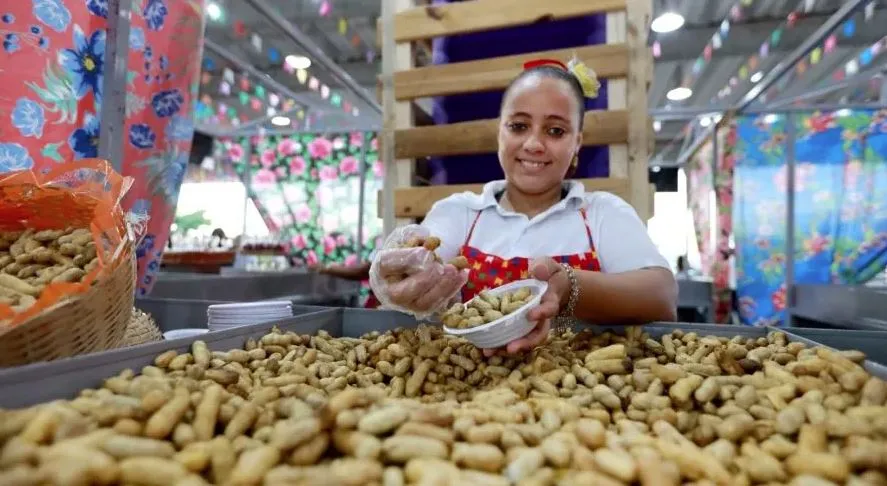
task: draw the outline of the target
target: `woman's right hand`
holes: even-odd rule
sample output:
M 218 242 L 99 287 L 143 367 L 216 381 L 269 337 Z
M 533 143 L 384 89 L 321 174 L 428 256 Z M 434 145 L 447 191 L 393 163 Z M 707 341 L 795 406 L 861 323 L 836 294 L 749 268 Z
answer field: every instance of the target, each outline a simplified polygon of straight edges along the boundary
M 414 248 L 397 248 L 380 251 L 371 266 L 370 279 L 373 291 L 383 304 L 422 314 L 428 314 L 444 309 L 459 292 L 468 279 L 467 271 L 461 271 L 452 265 L 437 262 L 432 252 L 420 247 Z

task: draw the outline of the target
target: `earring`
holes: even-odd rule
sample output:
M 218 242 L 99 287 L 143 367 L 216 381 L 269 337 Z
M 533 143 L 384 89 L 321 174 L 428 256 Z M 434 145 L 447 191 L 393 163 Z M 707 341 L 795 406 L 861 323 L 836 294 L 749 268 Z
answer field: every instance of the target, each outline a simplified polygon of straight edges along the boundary
M 572 159 L 570 167 L 574 169 L 576 169 L 578 165 L 578 154 L 575 154 L 573 158 Z

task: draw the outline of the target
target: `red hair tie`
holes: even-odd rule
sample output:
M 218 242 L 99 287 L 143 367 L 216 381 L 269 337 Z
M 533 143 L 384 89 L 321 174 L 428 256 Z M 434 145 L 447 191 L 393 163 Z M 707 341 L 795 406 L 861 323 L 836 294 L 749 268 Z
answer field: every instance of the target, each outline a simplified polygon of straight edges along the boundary
M 542 66 L 551 65 L 559 67 L 564 70 L 568 72 L 568 67 L 563 62 L 553 59 L 539 59 L 526 62 L 523 65 L 524 70 L 527 70 Z

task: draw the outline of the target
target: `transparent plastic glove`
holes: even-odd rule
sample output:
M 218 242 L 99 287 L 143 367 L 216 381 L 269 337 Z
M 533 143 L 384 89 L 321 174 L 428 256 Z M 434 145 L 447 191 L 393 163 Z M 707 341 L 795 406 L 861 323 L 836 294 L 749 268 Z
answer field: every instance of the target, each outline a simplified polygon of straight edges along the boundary
M 468 274 L 466 270 L 461 271 L 452 265 L 437 262 L 432 252 L 421 247 L 401 248 L 409 239 L 416 237 L 424 238 L 430 236 L 426 229 L 417 225 L 409 225 L 395 229 L 375 256 L 370 268 L 370 286 L 383 308 L 411 314 L 420 319 L 425 319 L 442 310 L 458 295 L 463 285 L 467 282 Z

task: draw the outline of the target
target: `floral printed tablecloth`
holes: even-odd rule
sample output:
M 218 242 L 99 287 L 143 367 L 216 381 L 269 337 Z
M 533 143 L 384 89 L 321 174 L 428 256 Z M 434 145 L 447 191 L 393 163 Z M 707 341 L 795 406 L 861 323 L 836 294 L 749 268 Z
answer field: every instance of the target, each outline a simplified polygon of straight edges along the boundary
M 289 254 L 298 263 L 308 265 L 339 263 L 351 266 L 367 260 L 379 243 L 383 226 L 377 212 L 377 196 L 382 187 L 382 165 L 378 158 L 378 140 L 375 133 L 352 132 L 332 135 L 304 134 L 220 141 L 215 150 L 248 183 L 249 193 L 270 230 L 286 241 Z M 360 173 L 362 152 L 366 171 L 363 211 L 363 241 L 359 253 L 357 242 L 358 217 L 360 209 Z M 369 143 L 364 152 L 363 143 Z
M 887 260 L 887 111 L 862 110 L 849 112 L 804 113 L 795 115 L 795 246 L 792 250 L 795 263 L 795 283 L 816 284 L 861 284 L 884 270 Z M 733 216 L 737 254 L 737 291 L 742 322 L 751 325 L 783 325 L 788 302 L 785 274 L 787 256 L 786 239 L 786 192 L 788 173 L 785 157 L 788 140 L 784 115 L 776 118 L 746 116 L 736 120 L 738 136 L 732 141 L 735 160 L 735 199 Z
M 64 161 L 97 156 L 104 85 L 108 0 L 20 0 L 4 2 L 0 8 L 0 36 L 3 48 L 0 52 L 0 70 L 4 83 L 0 103 L 0 172 L 31 169 L 44 170 Z M 127 208 L 150 216 L 145 237 L 137 251 L 139 262 L 138 293 L 145 294 L 151 288 L 173 217 L 179 190 L 188 160 L 193 131 L 191 104 L 197 94 L 203 31 L 203 2 L 196 0 L 133 0 L 126 79 L 126 138 L 122 173 L 136 180 L 125 201 Z

